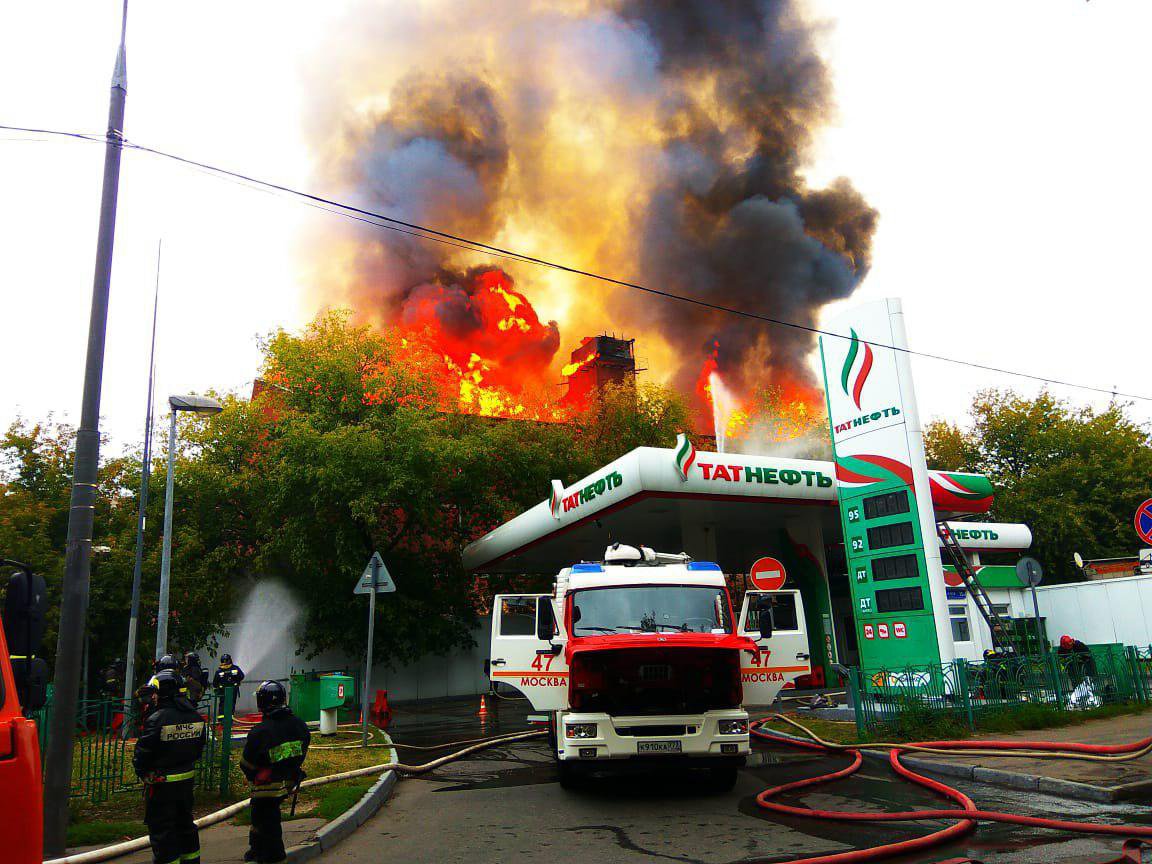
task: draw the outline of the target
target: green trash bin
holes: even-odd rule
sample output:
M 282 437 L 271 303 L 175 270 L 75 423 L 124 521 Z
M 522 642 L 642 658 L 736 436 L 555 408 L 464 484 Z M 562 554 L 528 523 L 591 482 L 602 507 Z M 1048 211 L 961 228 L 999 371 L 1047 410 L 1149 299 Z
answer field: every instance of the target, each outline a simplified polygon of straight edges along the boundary
M 354 693 L 354 681 L 351 676 L 337 673 L 322 675 L 319 679 L 319 698 L 318 705 L 319 709 L 320 733 L 324 735 L 331 735 L 336 733 L 338 724 L 337 712 Z
M 289 707 L 296 716 L 307 722 L 314 722 L 318 720 L 320 715 L 319 701 L 320 697 L 320 680 L 314 673 L 299 673 L 290 676 Z

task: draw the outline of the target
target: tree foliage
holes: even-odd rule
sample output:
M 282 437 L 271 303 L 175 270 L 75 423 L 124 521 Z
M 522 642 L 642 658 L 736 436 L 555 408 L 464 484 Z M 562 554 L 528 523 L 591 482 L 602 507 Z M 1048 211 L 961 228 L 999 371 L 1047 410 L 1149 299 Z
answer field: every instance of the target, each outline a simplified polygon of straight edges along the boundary
M 442 379 L 443 358 L 418 335 L 356 327 L 338 313 L 320 317 L 302 333 L 275 332 L 262 342 L 261 385 L 252 400 L 227 395 L 218 416 L 180 416 L 175 478 L 170 647 L 185 650 L 210 644 L 234 617 L 238 600 L 270 579 L 285 583 L 302 603 L 302 653 L 312 655 L 331 647 L 359 654 L 364 649 L 363 600 L 352 595 L 352 586 L 374 550 L 380 551 L 400 590 L 378 606 L 377 655 L 394 663 L 465 644 L 495 585 L 464 572 L 459 555 L 466 544 L 546 497 L 553 477 L 569 483 L 637 446 L 670 446 L 692 419 L 683 400 L 663 387 L 645 384 L 610 389 L 596 407 L 570 424 L 502 419 L 460 413 L 458 383 Z M 27 560 L 46 574 L 56 608 L 63 563 L 74 431 L 63 425 L 17 423 L 0 442 L 0 555 Z M 126 638 L 135 541 L 139 457 L 128 456 L 103 462 L 95 542 L 111 550 L 94 558 L 90 615 L 94 667 L 122 654 Z M 145 551 L 139 662 L 152 655 L 159 567 L 165 467 L 163 454 L 153 467 Z M 55 612 L 46 645 L 55 647 Z
M 1081 577 L 1072 560 L 1075 551 L 1087 558 L 1132 556 L 1139 542 L 1132 528 L 1133 512 L 1140 502 L 1152 495 L 1152 443 L 1148 428 L 1128 418 L 1125 405 L 1113 405 L 1101 411 L 1073 405 L 1044 392 L 1031 400 L 1012 391 L 988 390 L 976 394 L 970 410 L 972 422 L 967 428 L 940 420 L 929 425 L 924 436 L 930 467 L 975 471 L 988 475 L 996 489 L 995 518 L 1030 525 L 1035 539 L 1031 553 L 1043 563 L 1047 582 L 1073 581 Z

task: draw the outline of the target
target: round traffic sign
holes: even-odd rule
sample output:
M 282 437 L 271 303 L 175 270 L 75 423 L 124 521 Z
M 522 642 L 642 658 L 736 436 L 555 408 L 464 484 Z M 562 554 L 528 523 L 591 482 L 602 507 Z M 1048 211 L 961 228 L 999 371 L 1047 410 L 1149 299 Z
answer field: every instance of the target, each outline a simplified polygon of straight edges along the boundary
M 1135 529 L 1140 538 L 1147 544 L 1152 545 L 1152 497 L 1142 503 L 1135 513 L 1134 522 Z
M 782 588 L 786 580 L 786 570 L 782 562 L 775 558 L 766 556 L 759 559 L 753 564 L 749 574 L 750 580 L 757 590 L 774 591 Z
M 1039 585 L 1042 579 L 1042 568 L 1040 564 L 1036 559 L 1029 557 L 1023 557 L 1016 563 L 1016 571 L 1018 576 L 1027 586 L 1032 587 Z

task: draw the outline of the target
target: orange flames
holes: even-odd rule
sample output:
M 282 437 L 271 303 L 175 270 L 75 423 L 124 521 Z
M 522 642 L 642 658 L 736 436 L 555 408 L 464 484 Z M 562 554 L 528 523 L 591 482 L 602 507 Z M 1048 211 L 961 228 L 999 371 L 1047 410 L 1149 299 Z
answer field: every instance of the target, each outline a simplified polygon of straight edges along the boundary
M 404 307 L 401 329 L 419 337 L 443 355 L 444 386 L 448 391 L 458 393 L 458 408 L 465 412 L 486 416 L 543 420 L 563 420 L 564 410 L 557 403 L 560 388 L 549 388 L 550 366 L 558 341 L 554 323 L 544 324 L 527 298 L 513 287 L 511 279 L 503 270 L 492 268 L 468 274 L 465 287 L 429 284 L 411 296 Z
M 718 448 L 730 450 L 754 437 L 766 439 L 760 443 L 773 444 L 792 440 L 809 434 L 824 421 L 822 395 L 818 389 L 793 379 L 778 380 L 750 396 L 740 397 L 727 386 L 720 370 L 719 343 L 714 341 L 710 354 L 706 357 L 696 381 L 696 394 L 705 408 L 702 430 L 716 436 Z

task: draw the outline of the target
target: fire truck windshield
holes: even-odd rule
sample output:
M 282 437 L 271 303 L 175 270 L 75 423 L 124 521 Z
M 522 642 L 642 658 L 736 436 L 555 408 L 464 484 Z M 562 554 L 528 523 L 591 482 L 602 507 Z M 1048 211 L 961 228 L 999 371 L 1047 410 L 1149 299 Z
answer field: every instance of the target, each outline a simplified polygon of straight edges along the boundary
M 572 593 L 573 636 L 583 636 L 633 632 L 688 633 L 730 633 L 732 626 L 726 592 L 721 587 L 669 585 L 648 585 L 582 589 Z

